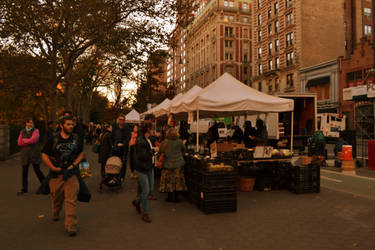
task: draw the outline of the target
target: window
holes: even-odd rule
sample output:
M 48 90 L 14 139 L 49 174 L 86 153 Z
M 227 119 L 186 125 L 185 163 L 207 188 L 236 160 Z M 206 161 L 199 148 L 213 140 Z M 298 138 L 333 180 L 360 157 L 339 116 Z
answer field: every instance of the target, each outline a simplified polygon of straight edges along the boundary
M 247 10 L 248 8 L 248 7 L 247 3 L 243 3 L 242 8 L 244 9 L 242 10 Z
M 232 40 L 225 40 L 225 47 L 228 48 L 232 48 L 233 42 Z
M 277 40 L 279 39 L 275 40 L 275 52 L 278 52 L 279 48 L 279 40 Z
M 243 20 L 244 23 L 247 23 L 248 22 L 248 18 L 246 17 L 244 17 Z
M 269 24 L 268 27 L 268 35 L 271 36 L 272 34 L 272 24 Z
M 269 70 L 273 70 L 273 64 L 272 60 L 269 60 L 268 63 Z
M 229 7 L 232 8 L 234 7 L 234 2 L 233 1 L 229 1 Z
M 261 25 L 261 14 L 259 14 L 258 17 L 258 25 Z
M 287 8 L 291 6 L 292 0 L 286 0 L 286 8 Z
M 258 32 L 258 41 L 260 42 L 262 39 L 262 32 L 260 29 Z
M 365 16 L 369 18 L 371 17 L 371 12 L 372 12 L 371 8 L 364 8 L 364 16 Z
M 293 65 L 294 53 L 293 52 L 289 52 L 288 54 L 287 52 L 287 63 L 286 61 L 287 66 L 289 66 Z
M 292 25 L 293 21 L 293 13 L 289 13 L 288 15 L 287 13 L 286 20 L 286 26 L 288 26 Z
M 262 82 L 258 82 L 258 90 L 261 91 L 262 91 Z
M 225 60 L 232 60 L 233 58 L 233 57 L 232 53 L 225 53 Z
M 289 32 L 286 36 L 286 47 L 292 46 L 293 44 L 293 40 L 294 36 L 292 31 L 290 34 Z
M 364 31 L 365 35 L 371 35 L 372 33 L 372 26 L 368 25 L 365 25 L 364 27 Z
M 272 11 L 270 7 L 268 10 L 268 18 L 269 20 L 272 16 Z
M 229 16 L 229 21 L 234 21 L 234 16 Z
M 289 74 L 287 76 L 287 87 L 293 87 L 294 86 L 293 77 L 293 73 Z
M 224 6 L 227 7 L 229 6 L 228 1 L 224 1 Z
M 233 28 L 231 27 L 225 27 L 225 36 L 228 37 L 233 37 Z
M 258 59 L 261 59 L 262 55 L 262 48 L 258 48 Z
M 258 2 L 257 6 L 258 4 L 258 9 L 261 8 L 261 0 L 258 0 L 257 4 Z
M 275 33 L 278 33 L 279 27 L 279 21 L 275 21 L 274 25 L 275 27 Z
M 271 93 L 272 93 L 272 83 L 270 80 L 268 87 L 268 92 Z
M 244 74 L 247 75 L 248 69 L 247 67 L 244 67 Z
M 247 62 L 248 61 L 248 57 L 247 53 L 244 53 L 244 62 Z
M 279 8 L 278 3 L 277 1 L 275 4 L 274 2 L 274 14 L 276 15 L 278 12 L 278 6 Z
M 261 75 L 263 73 L 262 68 L 262 64 L 258 64 L 258 75 Z
M 280 63 L 279 59 L 280 58 L 276 57 L 275 62 L 276 66 L 275 64 L 277 70 L 278 68 L 279 70 Z
M 270 42 L 268 46 L 268 49 L 269 55 L 272 55 L 272 42 Z
M 248 29 L 244 29 L 244 38 L 248 38 Z

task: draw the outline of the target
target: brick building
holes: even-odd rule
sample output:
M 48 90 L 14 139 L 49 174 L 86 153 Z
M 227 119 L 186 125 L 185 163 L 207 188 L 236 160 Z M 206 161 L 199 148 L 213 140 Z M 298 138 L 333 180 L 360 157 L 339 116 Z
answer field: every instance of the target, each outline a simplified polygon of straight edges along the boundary
M 183 54 L 184 63 L 186 72 L 184 80 L 184 87 L 188 89 L 195 85 L 204 87 L 215 80 L 225 72 L 229 72 L 235 77 L 246 84 L 250 82 L 252 69 L 251 68 L 251 4 L 252 0 L 213 0 L 209 1 L 201 1 L 200 6 L 193 21 L 188 27 L 186 31 L 185 42 L 185 50 Z
M 373 101 L 367 98 L 363 98 L 359 101 L 357 97 L 352 98 L 352 94 L 348 97 L 344 98 L 344 92 L 355 92 L 363 86 L 374 83 L 374 77 L 373 73 L 369 73 L 369 69 L 374 68 L 374 46 L 373 41 L 374 37 L 374 33 L 373 1 L 369 0 L 345 0 L 345 35 L 346 39 L 345 43 L 347 52 L 345 58 L 339 58 L 340 62 L 340 85 L 339 90 L 340 108 L 340 112 L 347 115 L 347 124 L 349 129 L 355 130 L 359 133 L 368 133 L 370 138 L 374 136 L 374 127 L 369 127 L 360 123 L 363 120 L 373 120 L 375 110 Z
M 317 1 L 315 0 L 255 0 L 253 4 L 253 60 L 254 64 L 253 71 L 252 85 L 259 90 L 270 93 L 277 92 L 306 92 L 301 85 L 300 69 L 306 68 L 336 59 L 340 56 L 345 54 L 344 9 L 344 0 Z

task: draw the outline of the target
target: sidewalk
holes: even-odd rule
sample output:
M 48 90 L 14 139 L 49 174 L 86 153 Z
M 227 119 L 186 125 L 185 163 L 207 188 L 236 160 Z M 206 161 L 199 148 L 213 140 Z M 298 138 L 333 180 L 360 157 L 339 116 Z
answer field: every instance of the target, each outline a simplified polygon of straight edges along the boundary
M 374 178 L 375 178 L 375 170 L 372 170 L 367 167 L 359 167 L 361 168 L 356 168 L 356 175 L 365 177 Z M 341 172 L 341 168 L 334 167 L 334 159 L 328 159 L 327 161 L 326 159 L 327 165 L 327 167 L 321 169 L 331 170 L 332 171 Z

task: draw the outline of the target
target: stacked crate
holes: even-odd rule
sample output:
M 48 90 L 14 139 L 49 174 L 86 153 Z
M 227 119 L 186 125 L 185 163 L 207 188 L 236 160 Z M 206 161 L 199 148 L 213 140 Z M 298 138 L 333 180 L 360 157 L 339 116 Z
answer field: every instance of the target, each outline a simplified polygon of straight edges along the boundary
M 191 192 L 192 201 L 206 213 L 216 213 L 233 212 L 237 210 L 237 196 L 236 175 L 236 171 L 211 171 L 208 167 L 209 161 L 201 160 L 197 160 L 193 166 L 193 172 L 192 179 L 193 177 Z M 233 165 L 232 161 L 230 165 Z M 226 164 L 229 164 L 227 161 Z
M 290 168 L 290 188 L 289 186 L 290 191 L 297 194 L 308 193 L 319 193 L 320 191 L 320 165 L 311 164 L 307 166 L 294 166 Z

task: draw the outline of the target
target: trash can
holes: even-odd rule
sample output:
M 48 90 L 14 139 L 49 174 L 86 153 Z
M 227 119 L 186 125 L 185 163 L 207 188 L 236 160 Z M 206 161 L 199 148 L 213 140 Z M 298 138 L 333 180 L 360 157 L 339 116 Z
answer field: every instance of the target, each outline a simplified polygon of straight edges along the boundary
M 374 170 L 375 170 L 375 140 L 370 140 L 372 141 L 368 141 L 368 165 L 369 169 Z

